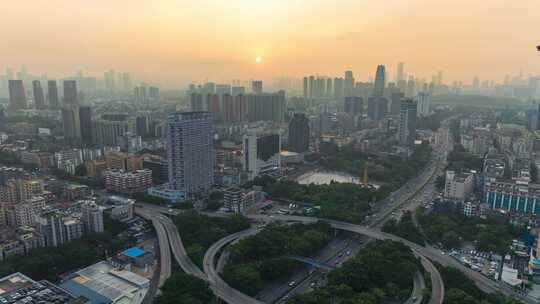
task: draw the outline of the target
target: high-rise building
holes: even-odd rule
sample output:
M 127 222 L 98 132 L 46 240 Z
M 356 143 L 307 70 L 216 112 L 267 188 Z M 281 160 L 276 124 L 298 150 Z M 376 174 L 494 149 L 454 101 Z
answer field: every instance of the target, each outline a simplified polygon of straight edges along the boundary
M 259 134 L 256 132 L 250 132 L 243 137 L 243 149 L 244 153 L 243 160 L 243 170 L 247 173 L 250 180 L 260 175 L 273 174 L 280 171 L 281 166 L 281 160 L 280 156 L 281 148 L 281 139 L 280 135 L 271 133 L 267 134 Z
M 159 102 L 160 100 L 160 92 L 158 87 L 151 86 L 150 88 L 149 86 L 149 104 L 154 104 Z
M 232 97 L 231 95 L 226 93 L 222 95 L 222 111 L 221 116 L 224 122 L 230 123 L 231 122 L 235 121 L 234 109 L 233 105 L 234 105 L 233 95 Z
M 124 136 L 129 132 L 136 133 L 136 119 L 133 119 L 126 115 L 121 114 L 117 115 L 112 114 L 110 115 L 102 115 L 101 119 L 93 120 L 92 123 L 92 139 L 94 144 L 105 146 L 118 146 L 121 140 L 120 138 Z
M 328 78 L 327 80 L 326 78 L 326 96 L 328 97 L 332 97 L 333 95 L 333 82 L 332 78 Z
M 243 95 L 245 95 L 246 92 L 245 87 L 241 86 L 234 86 L 231 88 L 231 92 L 232 96 Z
M 242 122 L 247 120 L 247 100 L 245 95 L 241 94 L 234 96 L 233 107 L 233 111 L 234 121 L 237 122 Z
M 403 62 L 399 62 L 397 66 L 396 80 L 396 84 L 399 84 L 399 82 L 405 80 L 404 69 L 404 64 Z
M 398 131 L 400 144 L 412 147 L 414 146 L 414 142 L 416 138 L 416 130 L 417 108 L 417 104 L 414 100 L 410 99 L 405 99 L 401 101 L 400 118 L 399 129 Z
M 539 101 L 538 106 L 537 112 L 536 115 L 537 113 L 536 124 L 536 130 L 540 130 L 540 103 Z
M 344 112 L 348 114 L 352 117 L 354 117 L 358 115 L 361 115 L 363 111 L 363 99 L 362 97 L 354 96 L 349 96 L 344 98 Z
M 206 110 L 204 106 L 203 99 L 203 94 L 199 93 L 192 93 L 190 96 L 191 110 L 194 111 L 202 111 Z
M 37 230 L 44 239 L 44 245 L 48 247 L 57 247 L 67 242 L 64 227 L 64 215 L 55 210 L 49 210 L 44 212 L 43 212 L 38 216 L 36 216 L 36 226 Z
M 347 71 L 345 72 L 344 85 L 344 92 L 345 96 L 352 96 L 354 92 L 355 80 L 352 71 Z
M 211 113 L 205 112 L 186 112 L 169 115 L 167 126 L 167 149 L 169 176 L 169 185 L 172 190 L 183 192 L 186 197 L 191 197 L 201 193 L 207 192 L 214 183 L 214 161 L 215 163 L 213 144 L 213 118 Z
M 116 82 L 115 84 L 116 72 L 112 69 L 104 73 L 104 75 L 105 89 L 110 92 L 114 92 L 116 89 Z
M 404 93 L 400 92 L 393 92 L 391 95 L 391 99 L 390 114 L 393 115 L 398 115 L 400 114 L 401 104 L 402 99 L 405 97 Z
M 342 98 L 344 95 L 344 79 L 342 78 L 334 78 L 334 82 L 333 86 L 334 90 L 334 98 L 339 99 L 337 98 Z
M 75 80 L 66 80 L 63 82 L 64 98 L 64 104 L 69 105 L 74 105 L 78 104 L 79 101 L 77 88 L 77 84 Z
M 87 233 L 100 233 L 104 232 L 103 213 L 103 209 L 94 202 L 92 201 L 85 201 L 81 206 L 82 217 L 81 218 L 84 225 L 85 231 Z
M 378 64 L 375 78 L 374 89 L 373 95 L 377 97 L 382 97 L 384 96 L 385 78 L 385 66 L 383 65 L 379 65 Z
M 62 109 L 62 119 L 63 125 L 64 137 L 69 140 L 81 140 L 81 127 L 80 120 L 79 107 L 75 104 L 66 104 Z
M 9 92 L 9 103 L 11 110 L 27 109 L 27 105 L 26 94 L 23 82 L 22 80 L 8 80 Z
M 424 117 L 429 115 L 430 113 L 431 95 L 429 92 L 425 91 L 423 92 L 419 92 L 417 97 L 418 107 L 417 113 L 419 117 Z
M 48 88 L 47 97 L 48 95 L 49 108 L 53 110 L 59 109 L 60 106 L 58 92 L 57 84 L 56 80 L 49 80 L 48 83 Z
M 146 86 L 138 86 L 134 88 L 134 93 L 135 103 L 140 106 L 146 106 L 148 101 L 147 90 Z
M 416 94 L 416 84 L 415 80 L 413 76 L 411 76 L 408 81 L 405 93 L 405 96 L 408 98 L 414 98 L 414 97 Z
M 262 94 L 263 90 L 263 82 L 259 80 L 256 80 L 252 81 L 252 92 L 255 94 Z
M 44 91 L 39 80 L 34 80 L 32 83 L 34 99 L 34 102 L 36 109 L 42 110 L 46 108 L 45 106 L 45 102 Z
M 373 96 L 368 98 L 368 118 L 372 120 L 377 121 L 381 120 L 386 116 L 388 109 L 388 102 L 386 98 L 382 97 Z
M 307 99 L 309 96 L 308 97 L 309 91 L 308 77 L 304 77 L 303 80 L 303 97 Z
M 83 142 L 87 144 L 91 144 L 93 142 L 92 139 L 93 134 L 92 129 L 92 110 L 90 106 L 80 106 L 79 109 L 79 118 L 81 137 Z
M 301 153 L 308 151 L 309 147 L 310 133 L 309 120 L 304 113 L 295 113 L 293 117 L 289 123 L 288 137 L 289 145 L 289 150 L 294 152 Z
M 123 75 L 122 76 L 123 90 L 126 91 L 130 91 L 132 88 L 132 83 L 130 74 L 126 72 L 125 72 L 121 74 Z
M 254 94 L 250 94 L 246 95 L 247 109 L 247 119 L 250 121 L 266 121 L 283 122 L 286 108 L 285 99 L 285 91 L 280 91 L 276 93 Z

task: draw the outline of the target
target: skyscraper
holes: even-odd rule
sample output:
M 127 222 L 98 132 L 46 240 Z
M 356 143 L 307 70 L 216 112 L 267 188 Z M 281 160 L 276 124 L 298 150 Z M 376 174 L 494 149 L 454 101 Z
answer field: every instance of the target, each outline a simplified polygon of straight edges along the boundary
M 199 93 L 193 93 L 190 96 L 191 111 L 203 111 L 208 109 L 205 109 L 203 101 L 203 94 Z
M 368 98 L 368 117 L 372 120 L 378 121 L 383 119 L 386 115 L 388 111 L 388 103 L 387 99 L 383 97 L 372 96 Z
M 326 81 L 326 95 L 327 97 L 331 97 L 333 94 L 332 78 L 328 78 Z
M 123 90 L 128 91 L 130 91 L 132 88 L 132 83 L 130 74 L 126 72 L 122 73 L 122 76 Z
M 310 132 L 309 121 L 305 114 L 301 113 L 295 113 L 293 117 L 289 123 L 288 137 L 289 143 L 289 150 L 294 152 L 301 153 L 308 151 L 309 147 Z
M 308 77 L 304 77 L 303 80 L 303 97 L 307 99 L 309 97 L 308 94 L 309 92 Z
M 81 137 L 83 142 L 90 145 L 92 142 L 92 110 L 90 106 L 80 106 L 79 109 L 79 120 L 81 133 Z
M 416 130 L 417 108 L 417 103 L 412 99 L 405 99 L 401 101 L 400 118 L 399 129 L 398 131 L 400 144 L 412 147 L 414 146 L 414 142 L 416 138 Z
M 64 137 L 69 140 L 80 140 L 81 136 L 80 119 L 79 108 L 77 105 L 69 104 L 62 107 L 62 118 L 64 134 Z
M 308 83 L 309 88 L 308 91 L 308 98 L 314 98 L 315 79 L 315 77 L 313 76 L 309 76 Z
M 160 92 L 158 87 L 151 86 L 150 88 L 149 86 L 149 104 L 147 104 L 148 107 L 150 103 L 158 103 L 160 100 Z
M 357 115 L 361 114 L 363 111 L 363 99 L 362 97 L 354 96 L 344 97 L 344 112 L 348 114 L 353 118 Z
M 393 115 L 398 115 L 400 114 L 401 104 L 401 100 L 405 97 L 404 93 L 400 92 L 393 92 L 391 96 L 390 114 Z
M 344 85 L 344 92 L 345 96 L 349 96 L 353 95 L 354 91 L 355 80 L 352 71 L 347 71 L 345 72 Z
M 429 92 L 425 91 L 423 92 L 419 92 L 417 98 L 418 105 L 417 114 L 420 117 L 424 117 L 429 115 L 430 113 L 431 94 Z
M 334 98 L 339 99 L 337 98 L 342 98 L 344 95 L 344 80 L 345 79 L 336 77 L 335 79 L 334 77 L 334 82 L 333 87 L 334 91 Z
M 252 81 L 252 92 L 255 94 L 262 94 L 263 90 L 263 82 L 259 80 L 256 80 Z
M 36 109 L 42 110 L 46 108 L 45 105 L 44 91 L 39 80 L 34 80 L 32 83 L 34 99 L 34 101 Z
M 69 105 L 78 104 L 78 94 L 76 81 L 72 80 L 66 80 L 63 82 L 64 98 L 64 104 Z
M 146 106 L 148 97 L 147 94 L 147 90 L 146 86 L 138 86 L 134 88 L 134 95 L 135 103 L 140 106 Z
M 105 89 L 110 92 L 114 92 L 116 88 L 115 80 L 116 76 L 116 72 L 112 69 L 104 73 L 104 75 Z
M 48 83 L 48 92 L 47 92 L 49 104 L 49 108 L 53 110 L 57 109 L 60 107 L 59 102 L 57 83 L 55 80 L 49 80 Z
M 385 81 L 385 66 L 383 65 L 379 65 L 378 64 L 375 78 L 374 89 L 373 95 L 377 97 L 383 97 L 384 93 Z
M 403 62 L 399 62 L 397 66 L 396 80 L 396 84 L 399 84 L 399 82 L 405 80 L 404 69 L 404 64 Z
M 23 82 L 22 80 L 10 80 L 8 81 L 9 91 L 9 104 L 11 109 L 14 110 L 25 109 L 27 108 L 27 104 L 26 95 Z
M 185 112 L 169 115 L 167 126 L 168 131 L 167 138 L 167 149 L 169 176 L 169 185 L 172 190 L 183 192 L 186 197 L 192 197 L 199 193 L 208 191 L 214 182 L 214 160 L 213 137 L 213 117 L 211 113 L 205 112 Z

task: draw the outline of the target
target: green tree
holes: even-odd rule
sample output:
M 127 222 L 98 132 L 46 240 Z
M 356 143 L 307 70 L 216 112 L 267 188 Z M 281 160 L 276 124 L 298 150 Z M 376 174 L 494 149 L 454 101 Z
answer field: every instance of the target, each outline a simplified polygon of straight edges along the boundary
M 75 168 L 75 175 L 78 176 L 86 176 L 87 174 L 87 169 L 85 165 L 83 164 L 79 165 Z
M 161 304 L 175 304 L 179 303 L 194 304 L 212 304 L 217 303 L 213 294 L 206 282 L 196 277 L 180 272 L 175 272 L 164 284 L 161 289 L 161 295 L 156 299 L 156 303 Z

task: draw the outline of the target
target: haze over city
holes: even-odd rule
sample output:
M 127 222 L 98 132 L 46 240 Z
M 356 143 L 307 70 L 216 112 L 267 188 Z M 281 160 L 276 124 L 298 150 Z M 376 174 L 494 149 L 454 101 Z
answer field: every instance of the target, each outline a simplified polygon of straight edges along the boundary
M 0 0 L 0 287 L 0 304 L 480 304 L 540 304 L 540 19 L 540 0 L 125 0 Z
M 235 79 L 271 79 L 278 76 L 299 77 L 309 73 L 337 75 L 348 69 L 357 71 L 357 79 L 366 80 L 373 75 L 377 64 L 386 64 L 393 76 L 393 68 L 398 61 L 407 62 L 407 71 L 419 78 L 429 78 L 439 70 L 445 71 L 445 80 L 470 82 L 474 76 L 501 82 L 506 74 L 540 73 L 540 60 L 534 47 L 540 35 L 540 2 L 535 0 L 521 0 L 518 5 L 509 5 L 507 0 L 489 0 L 474 4 L 466 0 L 447 0 L 435 1 L 417 0 L 405 1 L 341 0 L 337 1 L 315 0 L 311 1 L 241 0 L 224 1 L 216 0 L 185 1 L 176 0 L 138 1 L 117 0 L 113 1 L 19 0 L 1 3 L 0 35 L 3 46 L 0 50 L 1 66 L 17 69 L 23 64 L 36 74 L 47 73 L 49 77 L 63 77 L 73 75 L 78 68 L 87 74 L 98 75 L 110 68 L 131 72 L 144 80 L 151 80 L 167 87 L 173 87 L 207 79 L 225 82 Z

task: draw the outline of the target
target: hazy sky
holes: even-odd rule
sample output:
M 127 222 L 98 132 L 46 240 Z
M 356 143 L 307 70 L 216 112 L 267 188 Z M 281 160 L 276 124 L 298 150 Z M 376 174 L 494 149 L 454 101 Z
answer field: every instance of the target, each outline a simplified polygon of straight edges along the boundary
M 406 62 L 406 71 L 428 79 L 438 70 L 445 70 L 445 79 L 461 79 L 469 83 L 474 75 L 501 81 L 505 73 L 518 74 L 521 67 L 525 73 L 540 73 L 540 54 L 534 48 L 540 41 L 540 0 L 212 0 L 0 0 L 0 69 L 10 66 L 17 70 L 24 63 L 33 74 L 47 73 L 55 77 L 70 75 L 82 68 L 85 73 L 102 76 L 103 71 L 112 67 L 119 71 L 130 71 L 140 78 L 165 84 L 183 84 L 191 80 L 210 79 L 227 82 L 234 78 L 260 78 L 265 80 L 284 75 L 299 76 L 312 73 L 340 76 L 345 69 L 353 69 L 357 78 L 365 79 L 374 74 L 377 63 L 387 64 L 393 80 L 396 62 Z M 255 63 L 256 56 L 263 56 L 262 64 Z

